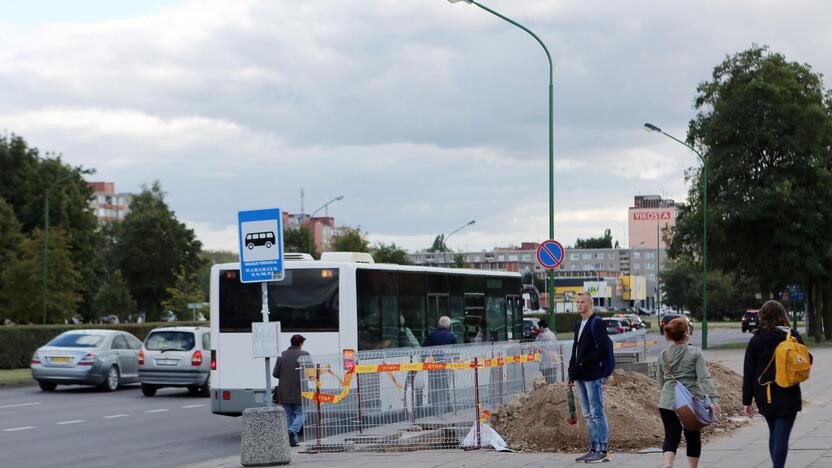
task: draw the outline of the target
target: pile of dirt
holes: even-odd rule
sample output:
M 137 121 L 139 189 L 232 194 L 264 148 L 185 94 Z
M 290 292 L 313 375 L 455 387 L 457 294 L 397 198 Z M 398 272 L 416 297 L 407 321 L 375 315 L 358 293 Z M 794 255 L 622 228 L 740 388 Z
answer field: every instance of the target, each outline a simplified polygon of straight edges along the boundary
M 517 397 L 509 403 L 500 407 L 492 414 L 491 423 L 495 430 L 503 436 L 512 449 L 523 451 L 551 451 L 580 452 L 588 446 L 587 431 L 578 405 L 578 425 L 567 425 L 567 392 L 564 384 L 545 385 L 538 381 L 531 393 Z M 605 406 L 610 434 L 610 448 L 620 452 L 631 452 L 650 447 L 660 447 L 663 440 L 663 427 L 658 411 L 659 389 L 655 380 L 642 374 L 617 369 L 604 388 Z M 719 364 L 709 363 L 709 370 L 720 393 L 723 418 L 703 431 L 703 436 L 706 440 L 714 434 L 728 432 L 745 423 L 739 418 L 729 419 L 742 414 L 741 395 L 741 376 Z

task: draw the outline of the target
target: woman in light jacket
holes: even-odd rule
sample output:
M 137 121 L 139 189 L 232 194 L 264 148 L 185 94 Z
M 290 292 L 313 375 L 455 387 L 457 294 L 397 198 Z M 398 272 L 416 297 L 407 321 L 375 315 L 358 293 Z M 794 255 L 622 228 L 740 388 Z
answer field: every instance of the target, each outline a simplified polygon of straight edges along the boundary
M 676 380 L 682 383 L 698 399 L 708 395 L 714 403 L 714 412 L 718 414 L 720 409 L 717 403 L 718 393 L 713 383 L 703 355 L 700 349 L 688 344 L 689 326 L 686 319 L 678 317 L 663 327 L 665 336 L 672 344 L 658 356 L 658 379 L 661 390 L 659 409 L 665 432 L 663 447 L 664 463 L 666 467 L 672 467 L 675 459 L 678 446 L 684 433 L 687 446 L 688 467 L 694 468 L 698 466 L 701 449 L 701 435 L 699 431 L 689 431 L 684 429 L 675 411 L 675 395 Z M 670 369 L 667 369 L 664 359 L 666 353 Z M 668 375 L 669 371 L 675 376 L 675 380 Z

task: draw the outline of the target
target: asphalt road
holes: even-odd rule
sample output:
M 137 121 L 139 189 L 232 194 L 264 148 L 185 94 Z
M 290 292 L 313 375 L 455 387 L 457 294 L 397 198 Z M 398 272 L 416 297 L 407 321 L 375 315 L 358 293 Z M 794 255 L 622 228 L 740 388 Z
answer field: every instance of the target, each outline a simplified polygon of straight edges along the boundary
M 162 389 L 153 397 L 144 397 L 136 385 L 110 393 L 102 393 L 87 387 L 59 387 L 55 393 L 41 392 L 37 386 L 0 390 L 0 466 L 5 467 L 169 467 L 221 457 L 239 454 L 241 419 L 211 414 L 209 399 L 190 396 L 184 389 Z
M 738 328 L 734 329 L 730 328 L 708 328 L 708 343 L 710 348 L 722 345 L 733 343 L 746 343 L 751 339 L 752 333 L 744 333 Z M 656 341 L 657 344 L 648 346 L 647 351 L 647 358 L 656 357 L 661 351 L 667 347 L 667 339 L 656 331 L 648 331 L 647 336 L 647 341 Z M 694 332 L 690 337 L 689 343 L 700 348 L 702 336 L 701 331 L 701 323 L 694 323 Z

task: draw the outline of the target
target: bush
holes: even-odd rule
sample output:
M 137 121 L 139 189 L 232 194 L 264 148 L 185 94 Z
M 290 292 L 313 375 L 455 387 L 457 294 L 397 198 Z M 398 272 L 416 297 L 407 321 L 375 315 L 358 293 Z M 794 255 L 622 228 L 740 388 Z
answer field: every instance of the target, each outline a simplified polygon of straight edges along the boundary
M 555 327 L 554 331 L 559 337 L 559 339 L 571 339 L 576 325 L 580 320 L 580 313 L 555 313 Z M 528 315 L 528 317 L 544 318 L 548 321 L 550 318 L 549 314 L 536 314 L 534 315 Z M 604 317 L 611 317 L 614 313 L 598 313 L 597 315 Z
M 35 350 L 63 332 L 71 330 L 88 329 L 98 329 L 121 330 L 131 333 L 142 341 L 152 329 L 165 326 L 190 326 L 201 325 L 208 326 L 207 322 L 156 322 L 154 323 L 98 324 L 62 325 L 35 325 L 13 326 L 0 326 L 0 369 L 6 369 L 25 368 L 30 366 L 32 356 Z

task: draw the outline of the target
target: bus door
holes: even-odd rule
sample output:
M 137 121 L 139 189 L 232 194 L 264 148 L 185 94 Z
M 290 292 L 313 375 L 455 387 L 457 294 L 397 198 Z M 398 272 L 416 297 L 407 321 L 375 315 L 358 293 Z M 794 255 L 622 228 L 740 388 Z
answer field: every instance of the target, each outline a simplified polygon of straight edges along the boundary
M 523 298 L 519 295 L 507 295 L 505 299 L 506 301 L 506 317 L 507 339 L 512 340 L 516 334 L 518 340 L 522 338 L 522 320 Z
M 488 342 L 485 315 L 485 295 L 480 293 L 465 293 L 464 298 L 464 343 L 477 342 Z
M 450 302 L 449 294 L 429 293 L 427 296 L 427 310 L 426 323 L 424 328 L 429 331 L 437 329 L 438 319 L 443 316 L 451 317 L 449 305 Z M 456 333 L 456 328 L 461 328 L 455 324 L 452 319 L 451 330 L 452 332 Z

